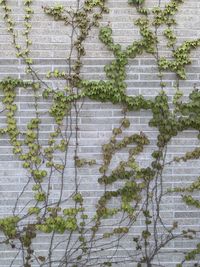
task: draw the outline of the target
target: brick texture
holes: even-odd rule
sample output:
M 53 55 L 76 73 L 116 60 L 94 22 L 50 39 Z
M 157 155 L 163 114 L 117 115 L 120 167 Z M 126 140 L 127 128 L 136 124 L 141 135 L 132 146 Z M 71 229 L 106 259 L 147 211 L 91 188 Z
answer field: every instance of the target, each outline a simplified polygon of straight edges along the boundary
M 31 50 L 31 56 L 34 60 L 34 67 L 40 77 L 44 80 L 46 72 L 55 68 L 66 70 L 66 59 L 69 53 L 69 30 L 63 26 L 61 22 L 56 22 L 43 13 L 42 5 L 52 5 L 56 2 L 68 6 L 74 6 L 75 0 L 56 1 L 56 0 L 49 1 L 34 0 L 33 7 L 35 11 L 33 15 L 31 37 L 33 43 Z M 114 127 L 118 126 L 122 116 L 120 106 L 107 103 L 103 103 L 86 100 L 83 105 L 79 119 L 80 132 L 79 137 L 79 151 L 80 157 L 95 158 L 98 162 L 102 162 L 101 145 L 108 140 Z M 11 215 L 15 201 L 27 181 L 26 171 L 22 168 L 21 164 L 13 154 L 7 137 L 0 137 L 0 217 Z M 129 62 L 127 69 L 127 94 L 132 95 L 141 94 L 147 98 L 152 98 L 156 96 L 160 89 L 155 62 L 149 55 L 145 54 Z M 107 0 L 111 12 L 104 16 L 101 26 L 109 23 L 113 30 L 113 39 L 124 47 L 139 38 L 138 28 L 132 22 L 138 16 L 134 8 L 129 7 L 126 0 Z M 92 31 L 85 45 L 87 53 L 85 57 L 82 72 L 83 77 L 90 80 L 96 80 L 105 79 L 104 66 L 114 57 L 98 39 L 98 29 Z M 169 226 L 174 220 L 179 222 L 181 229 L 194 228 L 199 230 L 200 220 L 200 211 L 184 205 L 181 200 L 180 196 L 176 195 L 164 198 L 161 210 L 162 215 Z M 7 32 L 2 18 L 3 14 L 0 8 L 0 80 L 7 76 L 27 79 L 25 67 L 21 59 L 17 59 L 11 43 L 11 38 Z M 186 39 L 190 40 L 200 36 L 200 0 L 185 0 L 177 17 L 176 31 L 178 38 L 178 43 L 182 43 Z M 132 125 L 125 134 L 143 131 L 150 139 L 150 144 L 139 157 L 140 165 L 147 166 L 150 160 L 152 151 L 155 147 L 157 133 L 156 129 L 148 127 L 148 122 L 151 117 L 151 113 L 146 111 L 127 113 Z M 165 187 L 183 186 L 192 182 L 200 173 L 200 161 L 190 161 L 190 163 L 181 163 L 172 165 L 165 169 L 164 178 Z M 80 189 L 86 198 L 87 210 L 92 213 L 95 208 L 94 204 L 103 191 L 97 180 L 99 176 L 98 167 L 85 168 L 79 169 Z M 168 147 L 167 156 L 169 160 L 174 156 L 180 156 L 200 145 L 196 137 L 196 132 L 187 130 L 173 138 Z M 186 99 L 194 86 L 200 86 L 200 48 L 192 53 L 192 65 L 187 67 L 187 80 L 180 83 Z M 17 116 L 19 125 L 22 129 L 34 114 L 34 104 L 33 96 L 20 88 L 17 98 L 18 111 Z M 170 253 L 174 249 L 178 250 L 195 248 L 196 240 L 183 241 L 178 240 L 167 245 L 166 252 L 157 260 L 165 267 L 174 267 L 181 259 L 181 255 Z M 22 30 L 23 12 L 23 0 L 8 0 L 9 4 L 13 9 L 13 15 L 16 20 L 19 34 Z M 0 267 L 9 267 L 16 253 L 3 244 L 0 248 Z M 69 159 L 69 164 L 66 173 L 66 181 L 64 187 L 64 194 L 66 198 L 73 191 L 73 170 L 72 159 Z M 44 115 L 41 131 L 41 140 L 45 144 L 49 133 L 53 128 L 53 121 L 48 115 Z M 164 78 L 168 95 L 172 97 L 174 93 L 173 85 L 175 81 L 173 73 L 165 73 Z M 35 240 L 36 251 L 45 251 L 48 247 L 49 239 L 44 235 Z M 20 199 L 18 207 L 19 211 L 32 195 L 30 186 Z M 59 179 L 55 178 L 52 191 L 52 201 L 59 197 Z M 114 159 L 113 166 L 125 157 L 126 153 L 122 150 Z M 48 110 L 49 103 L 40 101 L 39 108 L 40 112 Z M 168 55 L 166 45 L 163 41 L 160 46 L 161 55 Z M 146 0 L 148 6 L 157 5 L 159 0 Z M 5 117 L 0 112 L 0 126 L 5 126 Z M 12 267 L 22 267 L 20 256 Z M 142 221 L 132 231 L 136 233 L 141 231 Z M 134 266 L 134 263 L 122 263 L 116 266 Z M 73 151 L 73 144 L 75 140 L 72 137 L 71 151 Z M 124 241 L 124 246 L 128 246 L 129 239 Z M 52 81 L 54 87 L 62 85 Z M 163 0 L 161 5 L 169 1 Z M 37 262 L 33 266 L 39 266 Z M 187 267 L 192 266 L 189 262 Z

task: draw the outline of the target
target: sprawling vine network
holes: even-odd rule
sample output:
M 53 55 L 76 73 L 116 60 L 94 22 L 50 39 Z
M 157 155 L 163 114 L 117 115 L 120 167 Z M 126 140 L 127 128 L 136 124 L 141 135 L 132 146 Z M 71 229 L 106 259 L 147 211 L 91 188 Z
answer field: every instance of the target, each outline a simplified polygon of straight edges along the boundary
M 31 57 L 31 19 L 34 13 L 32 6 L 33 0 L 24 0 L 24 45 L 19 45 L 18 32 L 7 0 L 1 0 L 0 2 L 8 32 L 10 32 L 17 56 L 25 62 L 27 76 L 32 78 L 24 80 L 8 77 L 0 82 L 3 107 L 2 113 L 6 115 L 6 126 L 0 129 L 0 134 L 8 136 L 14 153 L 27 171 L 27 181 L 15 203 L 11 216 L 0 219 L 0 228 L 4 235 L 1 243 L 11 247 L 16 253 L 9 265 L 14 266 L 20 260 L 20 266 L 28 267 L 35 266 L 71 266 L 75 267 L 88 266 L 129 266 L 155 266 L 163 266 L 159 261 L 159 257 L 170 242 L 177 239 L 198 239 L 199 230 L 187 229 L 182 232 L 176 220 L 170 225 L 166 224 L 160 210 L 164 196 L 181 192 L 183 202 L 200 209 L 200 201 L 193 196 L 193 192 L 200 190 L 200 177 L 187 187 L 166 190 L 163 186 L 163 172 L 168 165 L 200 158 L 200 148 L 197 148 L 181 157 L 175 157 L 167 162 L 167 149 L 171 139 L 184 130 L 193 129 L 200 131 L 200 94 L 197 88 L 192 89 L 188 102 L 184 103 L 182 99 L 183 94 L 179 84 L 180 79 L 187 79 L 185 67 L 191 63 L 190 52 L 200 46 L 200 40 L 186 41 L 178 46 L 174 28 L 176 24 L 175 16 L 183 0 L 171 0 L 162 8 L 159 0 L 157 5 L 147 9 L 144 0 L 129 0 L 130 8 L 135 8 L 140 16 L 135 22 L 140 31 L 141 38 L 125 48 L 115 43 L 112 37 L 112 29 L 108 26 L 99 28 L 99 39 L 115 57 L 105 68 L 106 80 L 94 81 L 84 79 L 81 73 L 85 51 L 84 44 L 93 27 L 98 27 L 103 15 L 109 11 L 106 0 L 76 0 L 76 6 L 68 8 L 58 4 L 52 7 L 43 6 L 44 12 L 55 20 L 60 21 L 71 30 L 69 54 L 66 71 L 52 70 L 45 75 L 49 80 L 54 79 L 65 81 L 63 88 L 53 89 L 45 80 L 41 79 L 34 67 L 34 61 Z M 99 166 L 95 158 L 81 158 L 79 151 L 79 117 L 83 102 L 87 98 L 97 101 L 121 105 L 123 119 L 119 122 L 119 126 L 113 129 L 110 139 L 102 147 L 102 162 Z M 141 96 L 130 96 L 126 94 L 126 75 L 129 59 L 135 58 L 147 52 L 156 60 L 160 82 L 160 93 L 153 99 L 149 100 Z M 156 148 L 152 154 L 152 160 L 147 167 L 142 167 L 137 157 L 143 153 L 144 149 L 150 142 L 148 135 L 143 132 L 131 134 L 124 134 L 131 124 L 127 116 L 129 111 L 138 111 L 143 109 L 152 111 L 152 117 L 148 125 L 158 129 Z M 84 166 L 88 168 L 99 167 L 98 183 L 102 186 L 102 192 L 97 201 L 94 212 L 88 208 L 80 188 L 79 170 Z M 27 122 L 25 129 L 21 128 L 16 118 L 17 108 L 16 100 L 17 89 L 28 90 L 32 94 L 35 116 Z M 41 100 L 51 105 L 47 113 L 54 121 L 54 129 L 49 134 L 47 142 L 42 141 L 41 130 L 45 117 L 38 106 Z M 181 262 L 177 263 L 177 267 L 185 266 L 189 263 L 199 266 L 198 258 L 200 243 L 189 252 L 183 249 Z M 171 104 L 165 90 L 166 85 L 163 81 L 166 69 L 176 74 L 175 93 Z M 172 52 L 172 58 L 160 57 L 158 31 L 162 28 L 168 47 Z M 114 169 L 111 164 L 114 156 L 124 148 L 127 152 L 127 159 L 119 162 Z M 48 239 L 47 248 L 42 249 L 45 253 L 38 251 L 35 241 L 43 235 Z M 32 198 L 20 209 L 20 198 L 32 187 Z M 59 186 L 59 193 L 55 197 L 52 188 L 56 182 Z M 73 173 L 68 174 L 67 169 L 73 161 Z M 134 233 L 134 227 L 142 222 L 139 232 Z M 67 196 L 65 192 L 66 184 L 69 188 Z M 128 248 L 124 246 L 128 241 Z

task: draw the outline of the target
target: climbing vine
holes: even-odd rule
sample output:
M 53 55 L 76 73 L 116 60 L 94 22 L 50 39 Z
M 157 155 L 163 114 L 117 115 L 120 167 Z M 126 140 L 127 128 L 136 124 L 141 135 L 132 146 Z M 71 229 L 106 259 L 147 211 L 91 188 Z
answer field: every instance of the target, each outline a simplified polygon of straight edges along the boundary
M 197 139 L 200 139 L 200 93 L 195 86 L 191 91 L 188 102 L 184 102 L 179 80 L 187 79 L 186 65 L 192 64 L 190 57 L 192 51 L 200 46 L 200 39 L 185 41 L 179 44 L 175 33 L 176 17 L 183 0 L 171 0 L 162 8 L 159 0 L 156 6 L 148 8 L 144 0 L 129 0 L 129 8 L 137 10 L 139 16 L 135 23 L 140 33 L 140 38 L 124 48 L 114 41 L 112 29 L 109 25 L 101 27 L 100 21 L 109 10 L 106 0 L 86 0 L 82 3 L 78 0 L 73 8 L 57 4 L 53 6 L 43 6 L 43 11 L 49 18 L 61 23 L 70 29 L 70 44 L 66 70 L 52 69 L 46 73 L 46 79 L 65 82 L 65 86 L 54 89 L 45 79 L 41 79 L 34 66 L 34 61 L 31 57 L 31 20 L 34 15 L 33 0 L 24 0 L 24 21 L 22 35 L 25 45 L 20 45 L 20 38 L 12 12 L 7 0 L 0 0 L 4 21 L 12 38 L 12 43 L 16 53 L 16 57 L 21 59 L 26 66 L 27 80 L 16 79 L 10 76 L 0 81 L 1 100 L 3 107 L 2 112 L 6 118 L 5 126 L 0 129 L 0 136 L 8 136 L 12 151 L 16 158 L 21 161 L 22 167 L 26 172 L 26 182 L 14 205 L 11 216 L 0 219 L 0 229 L 4 235 L 1 241 L 2 245 L 10 246 L 16 253 L 9 266 L 14 266 L 18 260 L 21 266 L 27 267 L 38 266 L 71 266 L 75 267 L 88 266 L 114 266 L 121 264 L 140 267 L 144 264 L 149 267 L 157 265 L 162 266 L 158 258 L 172 241 L 191 239 L 198 243 L 193 249 L 180 251 L 182 260 L 176 263 L 176 267 L 188 266 L 188 262 L 199 267 L 198 255 L 200 254 L 199 229 L 180 229 L 177 219 L 167 224 L 162 216 L 161 209 L 165 196 L 180 195 L 185 205 L 200 209 L 200 200 L 194 197 L 200 188 L 200 181 L 199 177 L 186 187 L 164 188 L 164 171 L 167 166 L 200 158 L 200 148 L 198 147 L 182 156 L 172 158 L 169 162 L 167 157 L 168 147 L 173 138 L 183 131 L 192 129 L 197 131 Z M 80 130 L 79 120 L 82 107 L 86 99 L 114 105 L 120 105 L 122 118 L 112 132 L 107 142 L 102 145 L 102 158 L 100 162 L 96 157 L 82 158 L 80 151 Z M 132 59 L 144 54 L 150 55 L 156 62 L 160 86 L 160 91 L 155 98 L 147 99 L 143 95 L 131 96 L 127 94 L 127 67 Z M 93 28 L 98 28 L 100 42 L 112 53 L 113 58 L 104 68 L 106 80 L 87 80 L 82 74 L 83 60 L 86 53 L 85 42 Z M 147 166 L 143 166 L 139 158 L 152 141 L 145 131 L 134 133 L 127 131 L 131 125 L 128 113 L 132 111 L 148 110 L 152 115 L 148 126 L 157 129 L 156 145 Z M 97 182 L 101 188 L 101 194 L 97 196 L 97 202 L 89 210 L 86 198 L 81 189 L 80 172 L 82 168 L 97 168 L 99 177 Z M 22 128 L 16 117 L 18 109 L 17 102 L 18 90 L 25 90 L 31 95 L 34 108 L 34 116 Z M 48 140 L 42 140 L 42 130 L 46 114 L 39 109 L 40 100 L 51 106 L 47 112 L 53 123 L 53 127 L 48 132 Z M 165 71 L 174 73 L 176 77 L 176 84 L 172 101 L 168 96 L 164 81 Z M 159 51 L 160 29 L 171 52 L 171 57 L 163 57 Z M 36 241 L 43 236 L 48 239 L 47 247 L 38 251 Z M 113 162 L 120 151 L 126 151 L 128 157 L 120 161 L 113 167 Z M 21 208 L 20 203 L 27 191 L 31 199 Z M 139 223 L 143 223 L 140 229 L 134 232 Z M 128 250 L 123 246 L 130 241 Z M 72 172 L 67 172 L 71 168 Z M 178 251 L 174 249 L 174 254 Z

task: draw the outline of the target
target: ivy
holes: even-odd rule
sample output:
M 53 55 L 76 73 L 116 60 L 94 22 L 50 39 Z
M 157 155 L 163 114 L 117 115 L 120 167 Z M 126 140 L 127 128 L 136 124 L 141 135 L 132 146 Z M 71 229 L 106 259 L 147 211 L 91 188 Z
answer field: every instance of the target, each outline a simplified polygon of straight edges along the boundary
M 14 217 L 8 217 L 0 220 L 0 226 L 1 232 L 2 230 L 4 234 L 10 239 L 14 239 L 16 237 L 17 231 L 16 226 L 17 228 L 17 223 L 19 222 L 20 218 L 16 216 L 12 216 Z
M 173 222 L 171 226 L 165 226 L 161 217 L 160 206 L 166 194 L 176 193 L 181 195 L 184 204 L 199 209 L 200 201 L 192 195 L 200 189 L 200 177 L 186 187 L 164 191 L 163 175 L 166 165 L 200 159 L 200 151 L 199 146 L 182 156 L 173 158 L 170 162 L 166 162 L 167 149 L 173 137 L 185 130 L 194 129 L 200 132 L 200 95 L 197 87 L 192 91 L 187 102 L 182 102 L 183 93 L 179 87 L 179 79 L 186 79 L 186 66 L 192 63 L 190 56 L 191 52 L 199 47 L 200 40 L 187 40 L 178 46 L 174 27 L 176 23 L 176 15 L 183 0 L 170 0 L 162 9 L 160 5 L 153 8 L 146 8 L 146 0 L 129 0 L 130 8 L 136 8 L 139 16 L 135 22 L 141 38 L 124 47 L 114 41 L 112 26 L 104 26 L 99 28 L 99 40 L 114 57 L 104 68 L 106 80 L 87 80 L 82 75 L 83 58 L 86 54 L 85 43 L 92 29 L 99 26 L 101 18 L 110 11 L 104 0 L 87 0 L 75 8 L 57 4 L 53 6 L 43 6 L 44 14 L 72 29 L 70 50 L 74 52 L 67 59 L 69 70 L 61 71 L 57 68 L 49 70 L 46 74 L 47 79 L 61 80 L 66 82 L 65 87 L 53 89 L 42 79 L 34 69 L 34 61 L 31 57 L 31 42 L 30 35 L 32 27 L 31 20 L 34 13 L 32 0 L 24 0 L 23 46 L 18 41 L 18 31 L 12 15 L 12 9 L 5 0 L 1 0 L 0 4 L 2 8 L 7 29 L 11 35 L 16 54 L 26 65 L 26 71 L 33 79 L 29 82 L 9 77 L 0 82 L 1 100 L 3 107 L 2 113 L 6 116 L 6 126 L 0 129 L 0 136 L 7 135 L 14 155 L 22 164 L 27 173 L 27 183 L 17 201 L 12 216 L 0 219 L 0 229 L 5 235 L 5 244 L 10 244 L 13 249 L 18 245 L 23 258 L 24 267 L 31 267 L 34 258 L 43 265 L 52 266 L 55 237 L 64 235 L 65 254 L 58 264 L 70 264 L 70 266 L 94 266 L 93 251 L 99 255 L 111 245 L 117 252 L 121 245 L 121 240 L 132 234 L 131 230 L 138 221 L 143 222 L 143 227 L 137 237 L 133 236 L 133 246 L 131 257 L 127 257 L 127 262 L 136 263 L 138 267 L 144 264 L 151 266 L 163 247 L 171 241 L 180 238 L 195 239 L 197 232 L 189 228 L 177 236 L 178 222 Z M 83 102 L 87 99 L 117 105 L 122 107 L 122 118 L 118 126 L 114 127 L 108 141 L 102 145 L 102 155 L 101 162 L 94 158 L 82 158 L 79 154 L 79 115 Z M 160 90 L 155 98 L 148 99 L 141 95 L 127 95 L 127 67 L 133 59 L 146 53 L 155 58 L 159 72 Z M 142 166 L 140 157 L 145 153 L 145 148 L 151 144 L 150 139 L 143 131 L 134 133 L 130 131 L 131 122 L 128 118 L 128 111 L 150 110 L 152 117 L 149 122 L 149 127 L 155 127 L 158 133 L 156 143 L 147 166 Z M 93 213 L 87 211 L 84 193 L 81 193 L 78 175 L 82 168 L 97 168 L 99 173 L 98 183 L 102 190 Z M 18 87 L 29 90 L 33 95 L 35 114 L 27 123 L 24 129 L 20 128 L 16 116 L 18 108 L 16 101 Z M 50 102 L 48 114 L 54 121 L 53 129 L 44 144 L 40 136 L 43 123 L 42 116 L 38 108 L 39 100 Z M 47 256 L 36 255 L 32 244 L 39 231 L 51 237 Z M 177 83 L 172 105 L 165 89 L 166 85 L 163 80 L 164 70 L 176 74 Z M 30 183 L 33 198 L 25 213 L 24 209 L 16 217 L 18 202 Z M 159 40 L 157 32 L 160 28 L 172 54 L 172 60 L 159 55 L 158 46 Z M 184 254 L 182 262 L 176 266 L 182 266 L 187 261 L 195 260 L 200 252 L 198 243 L 196 248 Z M 64 184 L 67 179 L 73 180 L 74 190 L 68 198 L 64 196 Z M 99 259 L 102 266 L 111 266 L 119 263 L 113 256 L 108 259 Z M 51 191 L 55 185 L 60 186 L 58 199 L 52 200 Z M 120 160 L 113 166 L 113 162 L 120 151 L 127 154 L 126 159 Z M 73 177 L 66 174 L 68 164 L 74 171 Z M 158 232 L 159 227 L 163 229 L 162 237 Z M 72 142 L 74 151 L 70 151 Z M 59 182 L 53 180 L 59 177 Z

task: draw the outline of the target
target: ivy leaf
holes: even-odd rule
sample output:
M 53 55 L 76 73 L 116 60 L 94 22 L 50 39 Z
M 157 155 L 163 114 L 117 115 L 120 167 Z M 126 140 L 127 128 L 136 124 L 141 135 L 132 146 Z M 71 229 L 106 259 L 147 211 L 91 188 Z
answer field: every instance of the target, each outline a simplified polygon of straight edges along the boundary
M 131 4 L 139 5 L 143 4 L 145 0 L 129 0 L 128 3 Z
M 38 261 L 39 259 L 42 263 L 43 262 L 47 259 L 43 256 L 38 256 Z

